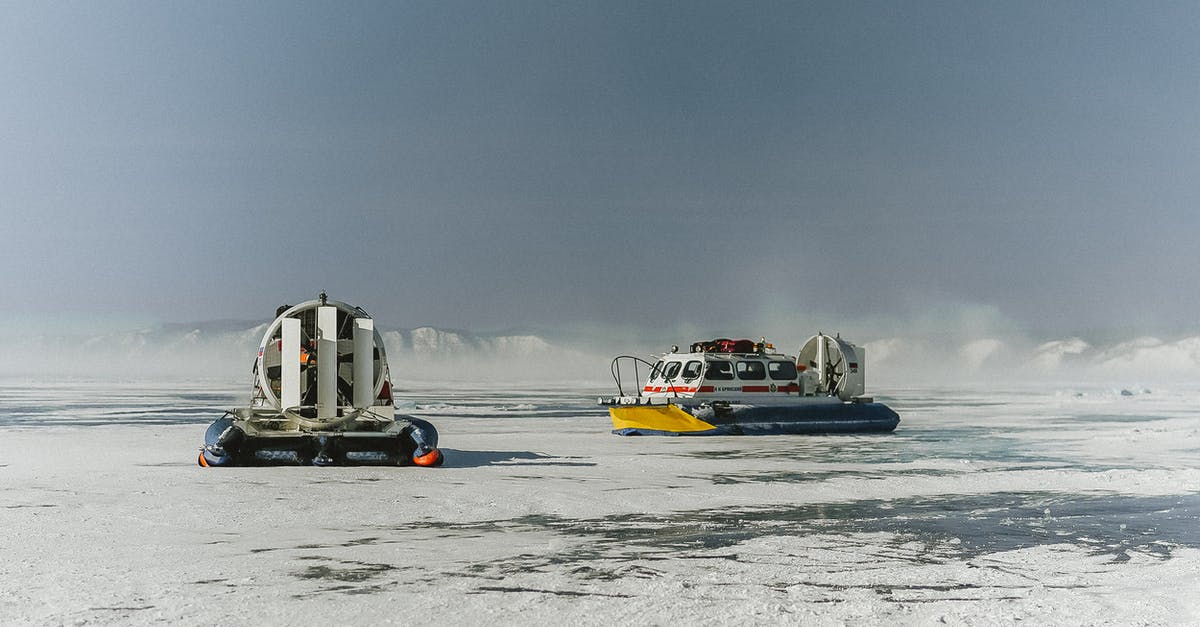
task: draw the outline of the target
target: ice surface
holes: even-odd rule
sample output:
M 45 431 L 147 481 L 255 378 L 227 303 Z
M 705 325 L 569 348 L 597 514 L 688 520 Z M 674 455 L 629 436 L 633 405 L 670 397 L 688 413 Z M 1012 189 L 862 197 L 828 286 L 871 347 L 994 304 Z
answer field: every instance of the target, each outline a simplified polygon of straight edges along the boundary
M 1200 422 L 1197 390 L 1140 388 L 876 389 L 876 398 L 896 407 L 903 421 L 894 435 L 619 438 L 592 398 L 609 390 L 428 387 L 404 391 L 401 406 L 436 423 L 449 459 L 444 468 L 295 468 L 201 469 L 194 462 L 206 423 L 243 398 L 245 385 L 76 382 L 65 385 L 11 380 L 0 389 L 0 622 L 49 624 L 191 622 L 232 624 L 399 623 L 612 623 L 995 624 L 1179 624 L 1200 622 Z

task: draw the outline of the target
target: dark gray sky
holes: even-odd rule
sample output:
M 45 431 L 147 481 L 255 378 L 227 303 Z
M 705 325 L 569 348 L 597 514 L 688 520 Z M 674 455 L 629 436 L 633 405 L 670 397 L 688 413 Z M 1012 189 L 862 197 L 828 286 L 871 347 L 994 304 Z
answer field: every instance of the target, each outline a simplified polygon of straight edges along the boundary
M 8 317 L 73 325 L 266 317 L 279 302 L 302 300 L 323 289 L 401 327 L 424 324 L 479 329 L 574 324 L 719 327 L 807 312 L 836 317 L 921 318 L 963 307 L 1038 333 L 1121 327 L 1181 329 L 1199 326 L 1200 4 L 1076 2 L 729 2 L 435 2 L 367 3 L 4 2 L 0 22 L 0 281 Z

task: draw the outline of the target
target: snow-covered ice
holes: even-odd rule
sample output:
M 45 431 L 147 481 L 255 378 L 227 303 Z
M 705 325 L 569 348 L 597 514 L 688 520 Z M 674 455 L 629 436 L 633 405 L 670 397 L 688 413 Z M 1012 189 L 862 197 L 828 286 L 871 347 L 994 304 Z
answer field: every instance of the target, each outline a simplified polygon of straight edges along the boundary
M 434 421 L 449 459 L 444 468 L 200 468 L 194 463 L 206 424 L 245 395 L 244 385 L 5 381 L 0 392 L 0 623 L 75 624 L 197 621 L 230 624 L 403 623 L 613 623 L 992 624 L 1183 624 L 1200 622 L 1200 393 L 1194 390 L 1044 386 L 998 392 L 979 388 L 875 390 L 903 419 L 891 435 L 637 438 L 613 437 L 605 411 L 590 402 L 605 389 L 417 388 L 404 393 L 401 409 Z

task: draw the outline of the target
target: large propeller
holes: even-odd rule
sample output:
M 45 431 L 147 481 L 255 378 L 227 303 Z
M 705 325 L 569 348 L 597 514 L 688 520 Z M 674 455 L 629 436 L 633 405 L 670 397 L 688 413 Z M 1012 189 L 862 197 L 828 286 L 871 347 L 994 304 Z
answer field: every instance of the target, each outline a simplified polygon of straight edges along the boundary
M 839 353 L 837 362 L 834 364 L 831 360 L 827 360 L 824 366 L 826 388 L 829 392 L 833 396 L 840 388 L 845 372 L 844 368 L 839 370 L 839 367 L 843 366 L 845 362 L 844 357 Z
M 848 383 L 848 372 L 851 362 L 855 361 L 853 356 L 848 356 L 846 352 L 850 347 L 839 338 L 819 333 L 802 346 L 798 355 L 798 362 L 806 364 L 811 371 L 818 374 L 818 391 L 833 396 L 841 396 Z

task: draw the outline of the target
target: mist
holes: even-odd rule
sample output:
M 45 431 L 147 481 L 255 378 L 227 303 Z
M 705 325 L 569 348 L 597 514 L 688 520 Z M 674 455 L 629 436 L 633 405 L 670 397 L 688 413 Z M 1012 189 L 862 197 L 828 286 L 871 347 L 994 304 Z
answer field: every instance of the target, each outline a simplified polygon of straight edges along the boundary
M 918 318 L 887 318 L 879 316 L 840 319 L 833 315 L 759 317 L 753 324 L 709 326 L 681 322 L 651 327 L 586 324 L 563 325 L 552 328 L 480 333 L 458 329 L 380 327 L 395 384 L 474 386 L 512 385 L 578 390 L 582 396 L 611 385 L 609 360 L 623 353 L 651 359 L 677 346 L 718 337 L 766 339 L 780 352 L 793 355 L 815 333 L 837 334 L 866 349 L 868 394 L 886 394 L 889 389 L 962 385 L 1008 386 L 1047 385 L 1102 385 L 1137 391 L 1192 384 L 1200 377 L 1200 335 L 1095 333 L 1054 336 L 1023 331 L 990 307 L 963 306 Z M 125 331 L 92 334 L 28 334 L 11 345 L 0 368 L 0 376 L 10 379 L 173 380 L 215 381 L 250 386 L 253 363 L 265 324 L 240 321 L 160 325 Z

